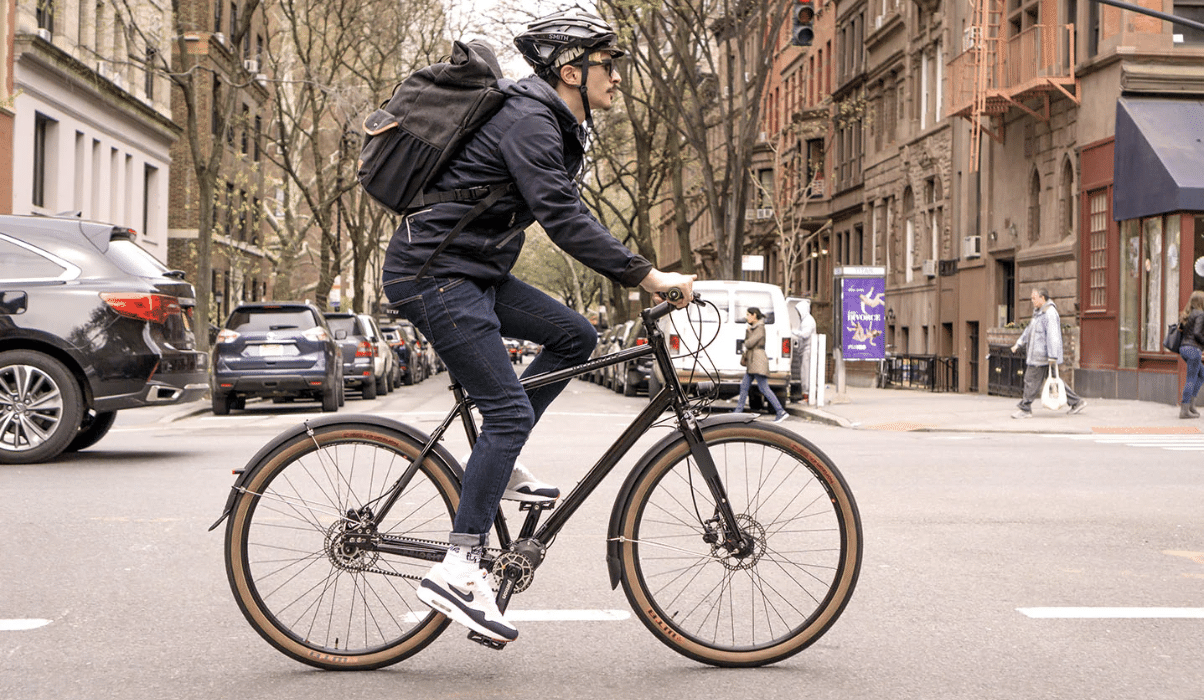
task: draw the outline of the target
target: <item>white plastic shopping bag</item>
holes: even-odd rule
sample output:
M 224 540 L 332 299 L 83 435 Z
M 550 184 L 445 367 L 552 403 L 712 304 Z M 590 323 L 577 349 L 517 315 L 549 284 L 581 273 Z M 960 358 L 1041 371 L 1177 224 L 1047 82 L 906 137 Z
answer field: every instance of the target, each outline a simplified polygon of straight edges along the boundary
M 1041 395 L 1041 404 L 1046 408 L 1050 410 L 1057 410 L 1067 405 L 1065 385 L 1058 375 L 1057 365 L 1051 365 L 1050 375 L 1044 382 Z

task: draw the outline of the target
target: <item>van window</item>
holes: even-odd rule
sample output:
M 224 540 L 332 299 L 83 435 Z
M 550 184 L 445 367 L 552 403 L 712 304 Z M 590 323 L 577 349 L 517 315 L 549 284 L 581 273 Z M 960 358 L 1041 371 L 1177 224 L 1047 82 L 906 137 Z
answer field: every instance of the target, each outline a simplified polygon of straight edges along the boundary
M 774 298 L 770 293 L 766 292 L 743 290 L 736 290 L 735 295 L 735 311 L 737 323 L 747 323 L 746 315 L 749 308 L 754 307 L 758 308 L 765 317 L 764 322 L 767 326 L 775 323 Z

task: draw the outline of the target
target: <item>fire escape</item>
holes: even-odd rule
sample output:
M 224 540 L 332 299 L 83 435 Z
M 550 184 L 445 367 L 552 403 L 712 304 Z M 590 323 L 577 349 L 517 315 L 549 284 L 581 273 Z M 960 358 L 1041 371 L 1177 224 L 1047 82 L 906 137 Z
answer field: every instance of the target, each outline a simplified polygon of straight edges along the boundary
M 1080 86 L 1074 70 L 1074 24 L 1056 25 L 1058 6 L 1057 0 L 973 0 L 972 24 L 963 33 L 963 52 L 949 63 L 949 85 L 948 116 L 960 116 L 971 123 L 970 170 L 975 172 L 979 167 L 981 138 L 984 133 L 1001 144 L 1006 140 L 1006 114 L 1014 108 L 1045 121 L 1049 121 L 1051 100 L 1061 95 L 1080 105 Z

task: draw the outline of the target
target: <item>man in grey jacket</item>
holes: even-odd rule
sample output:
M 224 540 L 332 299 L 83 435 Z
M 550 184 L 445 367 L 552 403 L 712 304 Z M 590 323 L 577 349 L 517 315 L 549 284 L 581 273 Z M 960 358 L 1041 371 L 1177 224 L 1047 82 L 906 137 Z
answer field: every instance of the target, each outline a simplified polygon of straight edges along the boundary
M 1019 410 L 1012 414 L 1013 419 L 1032 418 L 1032 403 L 1039 396 L 1052 368 L 1063 361 L 1063 347 L 1060 318 L 1054 302 L 1050 300 L 1048 291 L 1044 288 L 1034 288 L 1030 296 L 1034 309 L 1033 316 L 1021 336 L 1012 347 L 1013 353 L 1021 346 L 1026 346 L 1026 369 L 1024 379 L 1023 397 L 1018 405 Z M 1069 414 L 1081 413 L 1087 403 L 1066 384 L 1065 393 L 1070 407 Z

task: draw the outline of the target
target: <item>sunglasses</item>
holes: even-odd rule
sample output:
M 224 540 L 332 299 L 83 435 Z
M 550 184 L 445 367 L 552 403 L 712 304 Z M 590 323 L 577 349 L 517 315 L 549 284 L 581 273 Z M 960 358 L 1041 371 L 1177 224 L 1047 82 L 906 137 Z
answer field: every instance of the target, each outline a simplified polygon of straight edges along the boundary
M 614 58 L 608 58 L 601 61 L 588 61 L 586 65 L 592 67 L 604 67 L 610 76 L 619 76 L 617 62 L 618 59 Z

